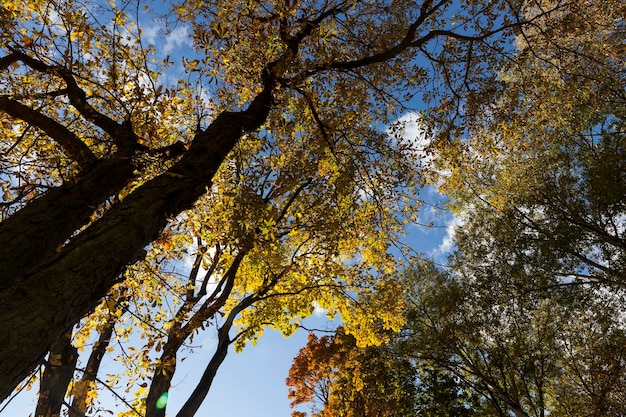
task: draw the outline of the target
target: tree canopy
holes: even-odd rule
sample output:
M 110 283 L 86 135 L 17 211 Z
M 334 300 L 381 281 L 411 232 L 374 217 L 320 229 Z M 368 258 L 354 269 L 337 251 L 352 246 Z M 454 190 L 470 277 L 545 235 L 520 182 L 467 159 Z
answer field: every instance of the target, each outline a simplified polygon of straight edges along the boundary
M 558 1 L 533 16 L 523 16 L 523 5 L 504 1 L 192 1 L 166 2 L 166 12 L 141 1 L 11 0 L 0 5 L 0 80 L 2 221 L 0 225 L 0 255 L 3 266 L 0 278 L 0 398 L 4 398 L 39 365 L 45 364 L 43 410 L 54 415 L 63 404 L 78 350 L 98 339 L 72 385 L 72 413 L 82 414 L 93 403 L 99 363 L 112 335 L 124 340 L 137 327 L 147 344 L 120 358 L 128 367 L 137 399 L 127 401 L 130 411 L 161 416 L 177 352 L 200 328 L 214 324 L 219 336 L 218 349 L 202 380 L 179 415 L 194 414 L 230 344 L 255 340 L 268 325 L 289 333 L 316 303 L 346 320 L 346 330 L 362 344 L 380 342 L 380 330 L 400 328 L 401 290 L 392 280 L 399 261 L 389 251 L 420 205 L 416 195 L 424 182 L 422 144 L 402 134 L 401 116 L 415 110 L 411 100 L 427 102 L 452 124 L 479 87 L 495 82 L 498 74 L 488 68 L 510 54 L 514 30 L 565 6 Z M 157 16 L 165 34 L 183 33 L 187 40 L 174 56 L 147 36 L 149 16 Z M 175 260 L 192 259 L 186 271 Z
M 0 231 L 0 399 L 4 398 L 43 365 L 36 415 L 83 415 L 98 412 L 98 394 L 108 389 L 124 404 L 125 415 L 165 416 L 170 383 L 184 352 L 207 327 L 215 333 L 218 347 L 178 416 L 195 415 L 231 345 L 239 349 L 271 327 L 289 336 L 317 305 L 345 322 L 333 339 L 312 337 L 291 380 L 296 403 L 308 402 L 323 386 L 321 415 L 439 415 L 443 413 L 509 415 L 579 414 L 584 407 L 595 416 L 619 411 L 624 389 L 623 328 L 619 314 L 624 283 L 624 61 L 624 7 L 618 0 L 597 3 L 581 0 L 226 1 L 190 0 L 164 2 L 79 0 L 9 0 L 0 5 L 0 185 L 2 192 Z M 419 213 L 421 187 L 435 180 L 463 226 L 456 231 L 457 250 L 444 268 L 436 268 L 404 252 L 402 235 Z M 430 140 L 407 136 L 406 122 L 416 118 Z M 104 374 L 101 362 L 112 357 L 124 371 Z M 162 37 L 178 36 L 177 50 L 156 41 L 157 24 Z M 413 263 L 413 274 L 399 274 L 406 259 Z
M 575 2 L 516 31 L 515 59 L 500 62 L 498 81 L 489 85 L 489 95 L 466 96 L 462 121 L 440 131 L 434 159 L 438 171 L 439 189 L 449 198 L 449 207 L 455 215 L 454 250 L 444 265 L 425 261 L 406 272 L 406 324 L 388 345 L 350 352 L 352 356 L 384 358 L 391 349 L 395 354 L 386 363 L 409 361 L 417 378 L 403 390 L 414 400 L 414 410 L 405 415 L 405 408 L 396 408 L 398 415 L 581 416 L 623 416 L 626 377 L 624 307 L 625 220 L 624 107 L 626 103 L 624 2 Z M 355 397 L 380 386 L 375 383 L 365 386 L 357 384 L 351 363 L 336 361 L 326 390 L 341 392 L 347 388 Z M 297 391 L 296 402 L 310 402 L 298 364 L 317 344 L 311 341 L 294 362 L 288 383 Z M 526 20 L 555 2 L 535 2 L 520 10 Z M 312 415 L 331 415 L 344 410 L 327 400 Z M 394 408 L 394 384 L 390 384 L 386 405 Z M 313 369 L 304 376 L 310 379 L 319 378 Z M 435 403 L 423 403 L 430 397 Z
M 569 286 L 558 291 L 536 292 L 488 284 L 500 277 L 501 269 L 489 275 L 464 275 L 455 269 L 446 274 L 427 261 L 423 266 L 404 272 L 405 282 L 411 287 L 407 295 L 406 323 L 401 331 L 391 336 L 389 341 L 377 346 L 359 347 L 339 329 L 335 334 L 318 338 L 313 335 L 294 360 L 287 381 L 293 406 L 309 405 L 311 416 L 371 416 L 382 415 L 405 416 L 514 416 L 522 417 L 551 415 L 585 416 L 612 416 L 622 414 L 626 388 L 626 358 L 624 348 L 626 329 L 620 316 L 624 308 L 623 293 L 603 295 L 587 287 Z M 305 411 L 293 411 L 292 416 L 307 416 Z

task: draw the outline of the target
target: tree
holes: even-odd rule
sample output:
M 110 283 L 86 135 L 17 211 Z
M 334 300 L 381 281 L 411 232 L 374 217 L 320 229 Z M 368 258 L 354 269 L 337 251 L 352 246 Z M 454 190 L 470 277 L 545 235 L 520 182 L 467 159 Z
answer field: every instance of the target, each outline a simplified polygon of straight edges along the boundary
M 206 395 L 218 368 L 232 343 L 238 348 L 260 336 L 267 325 L 288 334 L 295 330 L 300 319 L 310 314 L 316 304 L 350 319 L 347 327 L 364 340 L 375 342 L 377 327 L 398 327 L 399 291 L 385 270 L 392 270 L 394 265 L 384 246 L 369 236 L 381 237 L 379 214 L 384 214 L 357 198 L 358 189 L 345 176 L 350 172 L 332 173 L 337 177 L 323 181 L 310 179 L 319 164 L 303 157 L 304 143 L 292 142 L 289 149 L 274 149 L 271 140 L 264 141 L 266 149 L 262 158 L 257 155 L 262 140 L 249 138 L 236 147 L 228 165 L 214 177 L 215 190 L 198 202 L 199 206 L 219 208 L 219 216 L 207 209 L 200 209 L 168 228 L 143 261 L 130 269 L 126 280 L 111 290 L 105 300 L 66 344 L 89 349 L 95 333 L 97 338 L 83 372 L 78 372 L 72 389 L 64 390 L 72 400 L 68 407 L 70 416 L 96 410 L 99 391 L 110 390 L 126 401 L 129 415 L 163 416 L 167 408 L 160 399 L 167 395 L 178 363 L 184 359 L 186 350 L 206 327 L 216 329 L 217 347 L 196 389 L 178 415 L 193 415 Z M 127 371 L 108 375 L 99 371 L 104 350 L 116 356 Z M 354 258 L 359 251 L 368 256 L 367 266 L 344 263 L 345 257 Z M 138 333 L 144 341 L 140 344 L 115 340 L 130 338 L 131 333 Z M 179 256 L 190 257 L 190 270 L 181 270 Z M 371 311 L 377 311 L 376 321 L 371 320 Z M 56 370 L 47 366 L 44 376 Z M 387 199 L 377 192 L 379 202 Z M 394 205 L 389 201 L 383 205 L 390 208 Z M 189 239 L 196 235 L 195 246 Z M 342 228 L 347 223 L 354 227 Z
M 450 176 L 444 180 L 444 187 L 454 202 L 454 209 L 468 220 L 463 228 L 473 238 L 466 238 L 459 232 L 460 251 L 467 257 L 484 257 L 488 254 L 511 267 L 534 268 L 533 276 L 546 278 L 539 286 L 592 283 L 598 286 L 623 287 L 625 241 L 622 233 L 625 195 L 624 182 L 624 87 L 626 80 L 622 64 L 624 56 L 623 4 L 606 2 L 599 6 L 574 2 L 560 15 L 553 15 L 532 31 L 520 33 L 520 59 L 503 71 L 501 95 L 491 96 L 489 103 L 475 101 L 475 116 L 468 128 L 468 139 L 455 142 L 465 151 L 456 154 Z
M 404 93 L 412 94 L 444 73 L 443 81 L 432 82 L 431 97 L 438 100 L 450 86 L 466 89 L 476 77 L 484 82 L 493 74 L 473 70 L 506 45 L 507 33 L 520 24 L 514 16 L 501 19 L 509 7 L 507 2 L 468 2 L 461 7 L 446 1 L 369 2 L 333 1 L 316 4 L 292 2 L 236 2 L 184 1 L 173 5 L 169 19 L 191 28 L 197 49 L 181 60 L 186 79 L 164 84 L 162 74 L 173 62 L 142 41 L 139 2 L 117 6 L 99 2 L 16 0 L 1 5 L 2 93 L 0 99 L 3 134 L 2 156 L 3 220 L 0 226 L 0 251 L 3 264 L 0 301 L 1 308 L 0 399 L 4 397 L 41 362 L 48 349 L 100 302 L 114 286 L 124 280 L 128 266 L 145 257 L 147 248 L 183 211 L 198 209 L 196 202 L 213 188 L 215 175 L 236 146 L 246 139 L 276 142 L 286 149 L 295 141 L 317 165 L 312 180 L 333 186 L 339 167 L 349 167 L 347 179 L 357 182 L 362 194 L 375 202 L 378 190 L 406 190 L 417 179 L 402 161 L 412 149 L 409 143 L 398 141 L 391 147 L 381 147 L 381 134 L 374 123 L 388 123 L 406 108 Z M 381 214 L 379 251 L 387 244 L 384 228 L 393 223 L 388 214 Z M 432 68 L 432 76 L 417 57 L 426 58 Z M 267 148 L 259 146 L 257 157 L 263 156 Z
M 596 416 L 620 415 L 623 411 L 626 376 L 626 353 L 623 349 L 626 333 L 619 315 L 623 308 L 623 298 L 603 297 L 584 288 L 573 286 L 557 292 L 528 292 L 486 284 L 499 278 L 499 270 L 488 276 L 479 275 L 465 276 L 455 269 L 448 274 L 425 261 L 420 268 L 403 272 L 408 289 L 406 295 L 406 324 L 383 345 L 360 348 L 340 331 L 332 336 L 312 337 L 294 360 L 287 382 L 293 406 L 310 403 L 313 416 L 341 415 L 500 416 L 516 415 L 521 417 L 549 415 Z M 307 415 L 297 410 L 293 416 Z
M 461 390 L 472 393 L 479 401 L 474 403 L 474 410 L 484 415 L 540 416 L 549 414 L 578 416 L 619 414 L 622 404 L 626 371 L 622 346 L 626 333 L 620 321 L 618 309 L 623 308 L 623 301 L 609 297 L 602 298 L 579 287 L 571 287 L 559 292 L 525 292 L 509 287 L 507 292 L 498 286 L 488 287 L 487 280 L 497 280 L 500 270 L 489 276 L 459 276 L 443 274 L 433 269 L 431 276 L 426 274 L 411 301 L 412 314 L 407 321 L 407 353 L 417 361 L 454 378 Z
M 290 389 L 291 407 L 311 403 L 312 416 L 414 416 L 416 399 L 415 381 L 417 376 L 414 368 L 410 362 L 394 350 L 394 346 L 390 344 L 358 348 L 355 339 L 340 328 L 331 336 L 317 337 L 311 332 L 306 346 L 302 348 L 294 360 L 286 382 Z M 291 414 L 296 416 L 304 413 L 296 411 Z
M 417 347 L 417 343 L 432 344 L 428 336 L 415 331 L 421 312 L 415 308 L 416 292 L 414 287 L 422 280 L 427 283 L 434 279 L 434 267 L 431 272 L 427 270 L 409 269 L 398 273 L 396 277 L 405 289 L 402 297 L 409 303 L 403 313 L 407 321 L 399 332 L 386 332 L 387 340 L 379 345 L 362 347 L 357 345 L 355 338 L 345 333 L 343 328 L 338 328 L 333 334 L 320 337 L 311 332 L 307 343 L 294 359 L 286 381 L 292 408 L 309 405 L 311 417 L 340 416 L 348 417 L 353 416 L 474 416 L 480 397 L 463 389 L 449 369 L 422 357 L 417 352 L 424 351 Z M 449 294 L 435 293 L 433 298 L 450 302 Z M 293 417 L 305 417 L 307 413 L 294 410 Z M 433 308 L 438 303 L 429 298 L 424 304 L 432 302 Z
M 440 130 L 440 141 L 435 143 L 440 171 L 441 188 L 450 199 L 450 206 L 460 219 L 455 235 L 456 247 L 447 264 L 437 267 L 427 262 L 410 272 L 414 278 L 406 286 L 407 318 L 400 337 L 402 349 L 395 351 L 399 358 L 410 360 L 419 375 L 434 375 L 444 382 L 417 392 L 417 409 L 423 399 L 434 398 L 434 409 L 420 409 L 420 416 L 446 404 L 446 397 L 427 394 L 449 384 L 451 392 L 468 394 L 455 414 L 506 416 L 608 416 L 623 415 L 626 376 L 624 310 L 624 95 L 624 7 L 622 2 L 593 3 L 573 1 L 555 13 L 539 18 L 519 31 L 515 59 L 500 64 L 500 81 L 489 85 L 489 95 L 474 94 L 465 98 L 465 118 Z M 555 2 L 535 2 L 519 10 L 527 20 Z M 331 375 L 348 374 L 351 365 L 339 363 Z M 307 376 L 315 381 L 320 366 L 313 365 Z M 304 394 L 312 385 L 295 385 Z M 330 387 L 343 386 L 331 379 Z M 356 349 L 350 355 L 363 354 Z
M 462 136 L 450 136 L 443 165 L 446 171 L 441 183 L 463 225 L 455 230 L 457 248 L 449 266 L 453 282 L 461 282 L 460 315 L 450 318 L 437 313 L 429 326 L 444 343 L 433 350 L 432 355 L 448 346 L 450 359 L 439 360 L 484 393 L 500 414 L 539 415 L 550 413 L 569 415 L 618 415 L 623 413 L 624 370 L 623 341 L 625 331 L 618 312 L 623 309 L 624 269 L 624 121 L 624 9 L 621 2 L 605 2 L 599 5 L 573 1 L 569 6 L 518 33 L 519 58 L 504 66 L 499 92 L 485 100 L 475 97 Z M 525 10 L 527 17 L 538 11 L 537 7 Z M 456 145 L 464 151 L 455 153 L 450 150 Z

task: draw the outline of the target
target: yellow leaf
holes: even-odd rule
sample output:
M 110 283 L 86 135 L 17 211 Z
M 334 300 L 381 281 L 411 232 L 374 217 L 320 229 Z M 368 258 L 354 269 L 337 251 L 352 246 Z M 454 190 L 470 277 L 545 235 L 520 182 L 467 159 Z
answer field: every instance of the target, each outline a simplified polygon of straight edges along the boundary
M 79 37 L 83 36 L 84 33 L 82 32 L 74 32 L 74 31 L 70 33 L 70 40 L 71 42 L 75 42 Z
M 26 47 L 28 48 L 29 47 L 34 43 L 33 39 L 28 36 L 24 35 L 21 39 L 22 44 Z

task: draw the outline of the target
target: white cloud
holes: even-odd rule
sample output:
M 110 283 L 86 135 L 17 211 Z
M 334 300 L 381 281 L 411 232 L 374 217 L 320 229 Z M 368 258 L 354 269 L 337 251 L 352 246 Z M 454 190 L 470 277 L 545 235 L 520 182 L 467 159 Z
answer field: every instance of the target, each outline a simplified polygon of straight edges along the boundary
M 155 44 L 158 36 L 160 36 L 160 27 L 156 23 L 151 25 L 141 25 L 141 30 L 142 42 L 149 44 Z
M 313 314 L 317 317 L 324 317 L 327 315 L 328 311 L 322 307 L 315 301 L 313 303 L 314 307 L 314 311 Z
M 453 248 L 455 244 L 456 240 L 455 236 L 457 228 L 461 227 L 465 222 L 465 218 L 461 215 L 452 215 L 446 223 L 446 233 L 441 242 L 437 247 L 433 250 L 432 255 L 436 257 L 440 257 L 448 255 Z
M 190 45 L 191 41 L 187 27 L 182 26 L 176 28 L 170 32 L 165 36 L 164 43 L 162 47 L 163 53 L 167 54 L 171 53 L 175 50 L 185 45 Z M 158 48 L 162 45 L 157 45 Z
M 421 120 L 421 114 L 412 112 L 405 114 L 396 120 L 387 130 L 388 134 L 395 146 L 402 150 L 408 158 L 415 160 L 420 160 L 422 164 L 427 165 L 432 161 L 432 156 L 426 153 L 426 149 L 430 143 L 430 138 Z
M 197 257 L 198 253 L 198 249 L 197 240 L 194 239 L 192 243 L 187 246 L 186 251 L 183 258 L 183 267 L 190 270 L 192 269 Z M 216 251 L 215 247 L 211 246 L 212 247 L 208 247 L 204 256 L 208 255 L 211 259 L 215 257 Z M 200 269 L 200 273 L 205 273 L 209 270 L 201 267 Z
M 190 273 L 197 259 L 198 251 L 197 241 L 194 239 L 193 243 L 189 244 L 183 257 L 179 272 L 186 277 Z M 209 294 L 217 285 L 220 276 L 216 274 L 209 276 L 207 276 L 208 269 L 204 268 L 202 263 L 198 272 L 196 284 L 198 287 L 202 285 L 205 279 L 208 279 L 207 288 Z M 216 251 L 215 247 L 209 247 L 204 255 L 205 259 L 209 261 L 209 265 L 216 255 Z

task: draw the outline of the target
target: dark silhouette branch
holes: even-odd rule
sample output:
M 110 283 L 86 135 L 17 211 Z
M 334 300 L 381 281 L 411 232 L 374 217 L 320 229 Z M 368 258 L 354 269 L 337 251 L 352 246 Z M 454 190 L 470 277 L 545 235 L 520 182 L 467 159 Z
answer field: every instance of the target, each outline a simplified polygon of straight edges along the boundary
M 98 160 L 86 144 L 77 136 L 65 126 L 53 119 L 17 101 L 4 96 L 0 96 L 0 110 L 10 115 L 36 127 L 44 132 L 58 144 L 69 158 L 77 162 L 82 169 L 89 168 Z
M 142 147 L 138 142 L 138 137 L 133 131 L 129 121 L 119 123 L 107 116 L 101 113 L 88 103 L 87 93 L 80 87 L 70 70 L 60 66 L 51 66 L 24 53 L 13 50 L 13 54 L 22 62 L 34 70 L 59 77 L 64 81 L 66 85 L 67 97 L 74 108 L 87 120 L 99 127 L 110 136 L 119 148 L 121 154 L 128 154 L 133 150 L 141 149 Z

